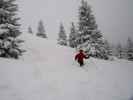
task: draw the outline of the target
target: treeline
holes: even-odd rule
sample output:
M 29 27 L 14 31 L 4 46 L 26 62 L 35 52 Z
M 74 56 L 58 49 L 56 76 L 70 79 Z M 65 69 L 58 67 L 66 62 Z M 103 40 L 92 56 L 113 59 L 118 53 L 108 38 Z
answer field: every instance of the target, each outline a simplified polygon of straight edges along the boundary
M 107 60 L 111 58 L 116 57 L 122 59 L 124 59 L 133 60 L 133 42 L 131 38 L 128 38 L 127 43 L 127 45 L 124 45 L 124 46 L 120 44 L 114 46 L 109 43 L 108 41 L 103 38 L 103 34 L 102 33 L 98 28 L 94 14 L 93 14 L 91 6 L 89 5 L 87 1 L 83 0 L 82 0 L 78 10 L 78 23 L 74 23 L 74 22 L 71 23 L 71 27 L 69 32 L 69 36 L 67 36 L 63 23 L 60 23 L 60 25 L 58 35 L 57 43 L 63 46 L 68 46 L 76 49 L 77 50 L 82 49 L 90 56 L 102 59 L 106 59 Z M 19 46 L 23 41 L 17 38 L 21 33 L 20 28 L 19 30 L 20 25 L 17 20 L 21 19 L 17 17 L 18 6 L 15 2 L 15 0 L 0 0 L 0 57 L 13 58 L 19 58 L 20 54 L 21 56 L 23 51 Z M 36 36 L 43 38 L 48 38 L 48 36 L 46 32 L 45 27 L 42 20 L 41 19 L 38 23 L 38 26 Z M 32 34 L 34 33 L 31 27 L 29 25 L 28 29 L 28 33 Z
M 120 59 L 124 59 L 133 60 L 133 42 L 130 37 L 129 39 L 128 37 L 127 44 L 128 45 L 120 45 L 122 44 L 114 45 L 110 44 L 107 40 L 103 39 L 103 37 L 102 33 L 98 28 L 98 24 L 97 26 L 96 21 L 90 6 L 87 1 L 82 0 L 81 3 L 80 7 L 79 5 L 78 18 L 78 23 L 74 24 L 76 23 L 72 22 L 71 25 L 69 36 L 67 37 L 65 29 L 62 22 L 61 24 L 60 24 L 57 43 L 64 46 L 68 46 L 74 48 L 78 49 L 76 50 L 82 49 L 90 56 L 103 59 L 112 59 L 115 57 L 119 58 Z M 43 31 L 44 29 L 44 27 L 40 27 L 42 28 Z M 44 34 L 47 35 L 43 32 L 42 32 L 44 36 Z M 30 34 L 30 30 L 29 28 L 29 32 Z
M 105 42 L 105 47 L 109 56 L 112 57 L 116 57 L 120 59 L 126 59 L 132 61 L 133 61 L 133 41 L 129 36 L 125 45 L 124 45 L 120 43 L 116 44 L 115 45 L 110 43 L 106 40 L 105 40 L 104 44 Z

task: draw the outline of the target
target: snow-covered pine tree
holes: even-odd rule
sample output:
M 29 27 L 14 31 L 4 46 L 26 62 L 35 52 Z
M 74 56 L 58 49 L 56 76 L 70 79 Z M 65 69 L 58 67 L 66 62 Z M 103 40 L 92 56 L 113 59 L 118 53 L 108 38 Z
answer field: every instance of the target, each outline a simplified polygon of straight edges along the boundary
M 124 58 L 123 57 L 123 48 L 121 44 L 119 43 L 116 48 L 117 51 L 116 56 L 120 59 Z
M 76 28 L 73 22 L 72 21 L 71 26 L 69 38 L 69 46 L 73 48 L 75 48 L 77 46 L 76 42 L 77 32 Z
M 61 22 L 59 32 L 58 37 L 59 35 L 58 40 L 58 44 L 66 46 L 67 44 L 67 38 L 65 30 L 63 24 Z
M 102 34 L 98 29 L 95 19 L 94 15 L 92 13 L 91 7 L 89 6 L 87 1 L 82 0 L 81 5 L 79 9 L 79 27 L 78 32 L 79 30 L 78 34 L 79 34 L 77 39 L 78 47 L 79 48 L 81 48 L 85 50 L 86 52 L 87 53 L 92 56 L 95 57 L 104 59 L 108 59 L 108 55 L 104 52 L 106 52 L 106 49 L 104 47 L 104 43 Z
M 107 41 L 109 40 L 105 40 L 104 42 L 104 46 L 106 50 L 107 55 L 112 56 L 113 56 L 113 48 L 109 42 Z
M 32 28 L 29 26 L 28 29 L 28 33 L 33 34 Z
M 44 29 L 43 21 L 41 19 L 38 24 L 38 31 L 36 35 L 39 37 L 43 38 L 47 38 L 47 36 L 45 32 L 45 27 Z
M 20 48 L 19 47 L 19 43 L 23 41 L 17 39 L 17 38 L 21 33 L 19 29 L 20 23 L 19 25 L 18 20 L 21 19 L 15 16 L 17 15 L 16 12 L 18 11 L 18 7 L 16 3 L 14 2 L 17 0 L 0 0 L 0 57 L 13 58 L 17 59 L 22 52 Z
M 132 60 L 133 62 L 133 42 L 130 37 L 129 37 L 127 41 L 127 44 L 126 48 L 127 48 L 126 52 L 127 58 L 128 60 Z

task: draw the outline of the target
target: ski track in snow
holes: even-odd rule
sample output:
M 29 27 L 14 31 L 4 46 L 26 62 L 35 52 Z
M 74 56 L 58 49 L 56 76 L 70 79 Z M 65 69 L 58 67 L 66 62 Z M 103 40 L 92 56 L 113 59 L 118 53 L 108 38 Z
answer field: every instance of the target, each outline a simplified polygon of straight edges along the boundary
M 28 51 L 24 55 L 19 61 L 4 59 L 0 58 L 0 100 L 130 100 L 133 95 L 133 63 L 128 61 L 122 60 L 110 61 L 106 61 L 92 58 L 85 60 L 85 65 L 82 69 L 74 60 L 75 51 L 73 49 L 56 45 L 56 42 L 42 39 L 28 34 L 21 36 L 25 41 L 24 48 Z

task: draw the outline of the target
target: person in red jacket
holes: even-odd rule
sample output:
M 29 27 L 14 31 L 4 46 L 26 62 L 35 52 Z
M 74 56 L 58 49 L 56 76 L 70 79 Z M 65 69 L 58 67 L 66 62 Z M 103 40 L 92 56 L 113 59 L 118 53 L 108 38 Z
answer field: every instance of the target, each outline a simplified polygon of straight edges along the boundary
M 76 54 L 75 59 L 76 61 L 77 59 L 77 61 L 80 65 L 81 66 L 85 65 L 84 64 L 84 59 L 85 59 L 89 58 L 84 54 L 83 50 L 80 50 L 78 54 Z

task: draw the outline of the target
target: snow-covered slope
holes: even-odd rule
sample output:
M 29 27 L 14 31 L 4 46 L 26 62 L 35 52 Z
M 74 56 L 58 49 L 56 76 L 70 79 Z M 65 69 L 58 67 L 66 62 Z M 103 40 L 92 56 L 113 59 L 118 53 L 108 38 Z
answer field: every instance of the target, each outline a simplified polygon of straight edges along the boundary
M 24 55 L 19 61 L 0 58 L 0 100 L 130 100 L 133 95 L 133 62 L 125 61 L 126 60 L 107 61 L 91 58 L 85 61 L 86 65 L 81 69 L 78 64 L 74 61 L 75 50 L 70 48 L 57 45 L 56 41 L 42 39 L 32 35 L 28 34 L 24 34 L 20 37 L 25 40 L 23 47 L 28 51 Z

